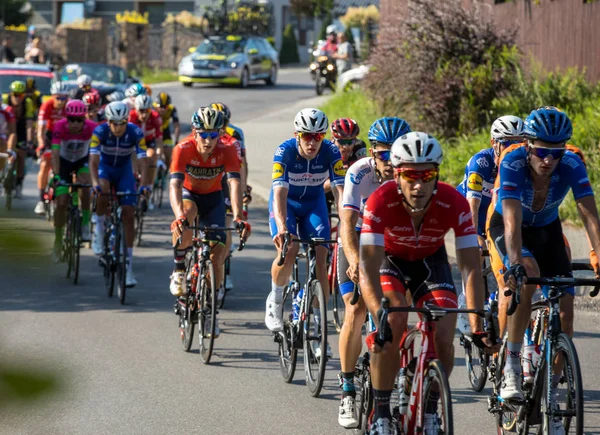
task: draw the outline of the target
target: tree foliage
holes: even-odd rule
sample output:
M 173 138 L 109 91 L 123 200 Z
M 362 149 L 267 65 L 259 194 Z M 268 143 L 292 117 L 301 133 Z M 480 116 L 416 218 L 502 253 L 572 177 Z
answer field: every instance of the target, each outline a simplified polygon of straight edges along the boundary
M 26 4 L 28 0 L 2 0 L 2 6 L 0 6 L 0 18 L 4 23 L 5 26 L 16 26 L 27 23 L 31 18 L 33 14 L 33 9 L 31 8 L 25 12 L 21 12 Z
M 312 16 L 321 18 L 332 12 L 334 5 L 334 0 L 290 0 L 290 5 L 295 14 L 299 16 Z

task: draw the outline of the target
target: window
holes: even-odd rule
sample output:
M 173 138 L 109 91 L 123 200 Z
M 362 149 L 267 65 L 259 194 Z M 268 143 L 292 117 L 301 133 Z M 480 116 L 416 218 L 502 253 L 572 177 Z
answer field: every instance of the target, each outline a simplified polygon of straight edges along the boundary
M 141 14 L 148 12 L 149 16 L 148 18 L 149 24 L 155 27 L 160 27 L 165 18 L 165 7 L 164 3 L 139 3 L 138 9 Z
M 82 20 L 84 17 L 84 2 L 65 2 L 60 4 L 60 24 L 65 24 L 72 23 L 78 20 Z

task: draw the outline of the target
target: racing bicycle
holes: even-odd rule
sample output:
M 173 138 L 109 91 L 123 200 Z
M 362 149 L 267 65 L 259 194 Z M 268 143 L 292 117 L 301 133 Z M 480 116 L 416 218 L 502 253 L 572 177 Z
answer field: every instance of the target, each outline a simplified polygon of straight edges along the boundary
M 67 263 L 67 268 L 66 277 L 70 278 L 73 272 L 73 284 L 77 284 L 79 275 L 81 241 L 81 228 L 82 230 L 81 212 L 79 209 L 79 189 L 92 189 L 92 184 L 71 183 L 62 183 L 60 184 L 69 188 L 69 204 L 67 214 L 67 220 L 62 242 L 62 260 Z
M 16 186 L 16 155 L 12 150 L 7 153 L 0 153 L 0 159 L 6 159 L 7 161 L 3 171 L 2 180 L 2 186 L 4 191 L 5 199 L 5 206 L 7 210 L 11 210 L 12 206 L 13 192 Z

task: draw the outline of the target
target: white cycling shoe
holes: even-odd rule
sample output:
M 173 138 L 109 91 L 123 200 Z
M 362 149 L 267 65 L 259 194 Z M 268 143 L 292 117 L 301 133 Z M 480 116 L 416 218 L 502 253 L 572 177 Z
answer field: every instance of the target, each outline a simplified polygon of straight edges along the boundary
M 92 242 L 92 249 L 95 255 L 102 255 L 103 251 L 103 249 L 102 236 L 97 235 L 99 234 L 94 234 L 94 236 Z
M 343 427 L 347 429 L 351 428 L 355 428 L 358 426 L 359 422 L 357 418 L 356 405 L 355 397 L 347 396 L 342 399 L 339 408 L 338 419 L 338 423 Z
M 170 286 L 170 291 L 172 295 L 178 297 L 186 295 L 186 280 L 185 271 L 181 270 L 176 271 L 172 272 Z
M 131 288 L 129 287 L 134 287 L 137 285 L 137 281 L 134 273 L 131 266 L 130 265 L 127 269 L 126 276 L 126 287 Z
M 43 201 L 38 201 L 35 208 L 34 209 L 34 213 L 39 215 L 43 215 L 45 212 L 45 206 Z
M 377 419 L 376 421 L 372 423 L 369 433 L 369 435 L 398 435 L 398 430 L 396 426 L 392 423 L 391 419 L 382 417 Z
M 283 330 L 282 309 L 282 301 L 277 301 L 275 292 L 271 291 L 266 301 L 266 306 L 265 323 L 268 329 L 274 332 L 278 332 Z
M 503 400 L 508 401 L 523 401 L 523 396 L 521 388 L 521 374 L 516 372 L 512 370 L 505 370 L 504 375 L 503 382 L 501 388 L 500 395 Z

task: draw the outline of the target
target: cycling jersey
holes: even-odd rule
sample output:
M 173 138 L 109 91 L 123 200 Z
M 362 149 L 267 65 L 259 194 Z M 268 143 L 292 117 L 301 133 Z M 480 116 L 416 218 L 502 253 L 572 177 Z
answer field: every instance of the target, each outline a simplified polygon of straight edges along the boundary
M 403 200 L 395 179 L 386 182 L 371 195 L 365 204 L 360 241 L 361 245 L 369 245 L 384 246 L 387 254 L 404 260 L 413 261 L 423 259 L 432 255 L 444 245 L 444 238 L 450 229 L 454 230 L 456 239 L 455 244 L 457 250 L 478 246 L 476 234 L 472 221 L 472 217 L 467 200 L 451 186 L 445 183 L 438 182 L 437 193 L 432 199 L 426 212 L 420 229 L 415 230 L 410 216 L 403 204 Z
M 180 122 L 179 121 L 178 115 L 176 107 L 171 104 L 167 106 L 167 107 L 160 116 L 161 116 L 161 122 L 162 120 L 161 129 L 163 132 L 169 128 L 171 123 L 171 119 L 174 123 Z
M 47 131 L 52 131 L 53 125 L 61 119 L 65 117 L 65 106 L 61 109 L 56 109 L 55 104 L 56 101 L 54 97 L 51 97 L 41 105 L 38 115 L 38 125 L 44 125 Z
M 344 165 L 338 148 L 328 140 L 324 140 L 318 153 L 313 159 L 307 160 L 299 154 L 297 139 L 292 138 L 280 145 L 275 152 L 272 176 L 272 188 L 284 187 L 288 189 L 288 199 L 306 202 L 310 202 L 325 195 L 323 185 L 326 179 L 330 178 L 333 186 L 343 186 L 345 173 Z
M 55 124 L 53 133 L 52 144 L 52 149 L 56 149 L 60 150 L 60 158 L 70 162 L 75 162 L 88 157 L 90 141 L 96 125 L 93 121 L 85 120 L 81 132 L 73 134 L 68 130 L 68 122 L 65 118 Z
M 246 152 L 245 143 L 243 131 L 238 127 L 231 124 L 229 124 L 226 128 L 226 133 L 231 136 L 238 140 L 240 142 L 241 150 L 241 156 L 245 158 Z
M 161 125 L 162 125 L 160 115 L 156 111 L 152 110 L 144 123 L 140 120 L 137 112 L 135 109 L 130 112 L 129 117 L 129 122 L 134 124 L 141 128 L 144 133 L 145 140 L 148 147 L 153 147 L 154 142 L 156 138 L 162 139 L 163 135 Z
M 352 154 L 350 158 L 346 163 L 349 167 L 359 160 L 367 156 L 367 148 L 365 143 L 361 139 L 357 139 L 353 148 Z
M 171 170 L 171 178 L 183 181 L 183 187 L 192 193 L 201 195 L 223 190 L 221 188 L 221 182 L 224 172 L 229 177 L 240 178 L 240 162 L 235 148 L 218 142 L 211 154 L 205 161 L 197 150 L 195 139 L 188 137 L 174 147 L 173 151 L 170 172 Z
M 343 197 L 343 208 L 354 210 L 360 214 L 359 218 L 356 225 L 356 230 L 360 230 L 362 225 L 362 218 L 364 206 L 370 196 L 375 190 L 381 186 L 380 178 L 377 174 L 375 164 L 372 158 L 365 158 L 350 167 L 346 174 L 345 179 Z
M 146 145 L 143 133 L 141 129 L 132 123 L 127 124 L 125 133 L 120 137 L 114 136 L 110 130 L 109 123 L 97 125 L 94 131 L 91 139 L 90 150 L 90 155 L 100 155 L 100 164 L 105 166 L 114 167 L 124 167 L 130 164 L 132 154 L 136 151 L 138 159 L 146 157 Z
M 485 235 L 486 212 L 491 202 L 493 188 L 497 173 L 497 168 L 495 162 L 495 153 L 493 148 L 489 148 L 480 151 L 470 158 L 465 168 L 464 175 L 462 182 L 457 186 L 457 190 L 467 199 L 471 198 L 480 199 L 480 204 L 478 218 L 478 225 L 477 232 L 481 235 Z
M 8 135 L 8 129 L 9 125 L 16 122 L 12 108 L 6 104 L 0 103 L 0 140 L 6 140 Z
M 224 134 L 219 137 L 218 142 L 226 146 L 230 146 L 234 148 L 235 148 L 238 158 L 241 161 L 243 155 L 242 153 L 241 142 L 232 136 L 228 134 Z
M 27 141 L 27 121 L 33 120 L 35 115 L 33 103 L 31 99 L 26 97 L 21 101 L 19 110 L 20 114 L 17 114 L 17 108 L 11 105 L 9 101 L 10 94 L 3 94 L 3 103 L 9 105 L 12 109 L 16 119 L 16 123 L 17 143 L 22 143 Z
M 495 206 L 495 210 L 502 215 L 502 199 L 516 199 L 521 201 L 523 213 L 522 225 L 539 227 L 547 225 L 558 218 L 558 210 L 569 190 L 572 189 L 575 200 L 594 194 L 584 165 L 577 155 L 569 151 L 564 154 L 551 176 L 545 203 L 541 210 L 533 211 L 532 206 L 534 192 L 528 160 L 528 151 L 526 147 L 520 147 L 505 155 L 499 166 L 499 179 L 498 200 Z

